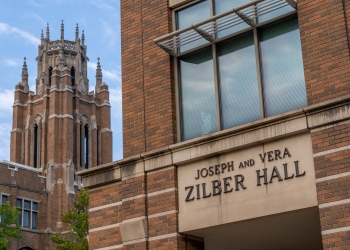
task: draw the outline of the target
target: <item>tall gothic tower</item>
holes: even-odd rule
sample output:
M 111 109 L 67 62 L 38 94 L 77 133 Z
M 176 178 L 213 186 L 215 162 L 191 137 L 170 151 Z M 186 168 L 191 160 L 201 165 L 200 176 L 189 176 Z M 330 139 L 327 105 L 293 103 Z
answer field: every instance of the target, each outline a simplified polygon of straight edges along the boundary
M 87 64 L 88 60 L 84 34 L 79 38 L 78 24 L 75 31 L 75 41 L 64 40 L 64 25 L 62 20 L 60 40 L 50 41 L 49 25 L 46 29 L 46 37 L 41 33 L 41 43 L 38 47 L 36 88 L 35 92 L 29 91 L 27 66 L 25 58 L 22 71 L 22 81 L 16 85 L 13 109 L 13 128 L 11 132 L 11 161 L 43 170 L 41 175 L 46 176 L 46 191 L 59 197 L 57 204 L 53 202 L 50 209 L 57 212 L 52 221 L 60 221 L 60 214 L 67 209 L 69 202 L 65 197 L 69 197 L 80 184 L 80 179 L 75 177 L 76 171 L 93 167 L 112 161 L 112 132 L 110 128 L 110 112 L 109 93 L 107 84 L 102 81 L 102 72 L 99 60 L 97 66 L 95 91 L 89 91 L 89 81 L 87 77 Z M 60 226 L 57 224 L 50 227 L 59 230 Z

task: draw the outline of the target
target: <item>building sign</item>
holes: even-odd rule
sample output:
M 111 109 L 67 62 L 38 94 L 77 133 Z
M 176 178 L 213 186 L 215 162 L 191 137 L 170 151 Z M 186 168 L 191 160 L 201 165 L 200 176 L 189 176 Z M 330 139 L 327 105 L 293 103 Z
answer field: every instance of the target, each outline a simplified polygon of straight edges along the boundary
M 187 186 L 185 189 L 187 193 L 185 200 L 187 202 L 207 198 L 218 195 L 230 193 L 236 191 L 247 189 L 244 183 L 245 178 L 243 174 L 234 175 L 235 165 L 235 161 L 230 161 L 230 162 L 218 164 L 213 166 L 205 167 L 197 170 L 194 176 L 195 180 L 201 179 L 205 181 L 208 176 L 213 176 L 227 173 L 229 176 L 219 179 L 213 180 L 209 183 L 204 182 L 199 184 Z M 283 150 L 278 149 L 259 154 L 259 159 L 261 163 L 270 162 L 276 162 L 276 166 L 270 171 L 266 168 L 255 170 L 256 174 L 256 185 L 258 186 L 272 184 L 273 182 L 286 180 L 300 177 L 305 175 L 306 171 L 300 171 L 299 165 L 299 161 L 295 160 L 293 166 L 288 166 L 288 163 L 283 161 L 286 157 L 288 158 L 293 157 L 287 147 Z M 237 163 L 239 169 L 248 169 L 255 166 L 255 161 L 253 158 Z
M 254 145 L 241 149 L 201 158 L 195 161 L 178 166 L 179 227 L 181 232 L 185 232 L 202 228 L 264 216 L 317 206 L 316 184 L 311 139 L 310 134 L 306 133 L 277 140 Z

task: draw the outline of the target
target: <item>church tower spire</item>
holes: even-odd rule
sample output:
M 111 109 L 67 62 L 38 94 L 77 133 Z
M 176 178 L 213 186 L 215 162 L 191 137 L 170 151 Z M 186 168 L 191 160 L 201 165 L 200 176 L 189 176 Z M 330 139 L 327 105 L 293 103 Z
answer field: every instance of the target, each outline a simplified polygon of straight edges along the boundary
M 82 46 L 84 46 L 85 39 L 84 30 L 82 32 Z
M 44 43 L 44 37 L 43 30 L 41 30 L 41 40 L 40 38 L 41 42 L 41 45 L 45 44 Z
M 76 24 L 75 37 L 75 38 L 76 43 L 79 39 L 79 30 L 78 23 Z
M 64 40 L 64 23 L 62 19 L 61 28 L 61 35 L 60 39 L 63 40 Z
M 50 34 L 49 25 L 47 22 L 46 33 L 46 38 L 49 42 L 50 38 Z
M 29 76 L 26 62 L 26 57 L 24 57 L 24 60 L 22 70 L 22 75 L 21 73 L 22 80 L 21 84 L 24 88 L 24 91 L 28 92 L 27 91 L 29 90 L 28 81 Z

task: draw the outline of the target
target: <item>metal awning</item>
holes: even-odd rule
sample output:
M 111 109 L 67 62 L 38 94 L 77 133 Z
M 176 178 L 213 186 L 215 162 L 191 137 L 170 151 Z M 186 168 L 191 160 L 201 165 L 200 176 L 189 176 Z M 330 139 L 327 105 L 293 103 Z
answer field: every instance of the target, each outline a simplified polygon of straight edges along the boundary
M 218 38 L 218 33 L 242 24 L 245 23 L 254 28 L 258 24 L 257 19 L 267 14 L 289 6 L 291 6 L 294 12 L 298 6 L 294 0 L 256 0 L 221 14 L 212 17 L 199 23 L 193 25 L 158 38 L 154 40 L 156 44 L 172 56 L 178 56 L 181 52 L 192 44 L 191 49 L 197 47 L 196 44 L 203 45 L 200 43 L 193 43 L 204 38 L 211 43 L 216 41 Z

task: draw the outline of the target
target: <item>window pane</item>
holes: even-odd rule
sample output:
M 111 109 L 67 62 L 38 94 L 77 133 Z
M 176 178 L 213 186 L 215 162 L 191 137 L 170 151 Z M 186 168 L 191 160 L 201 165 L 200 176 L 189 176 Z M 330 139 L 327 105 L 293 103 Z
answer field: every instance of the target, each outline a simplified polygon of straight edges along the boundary
M 306 106 L 307 104 L 305 83 L 302 56 L 299 31 L 297 18 L 295 17 L 289 19 L 267 27 L 261 30 L 261 46 L 261 55 L 263 75 L 266 116 L 271 116 Z
M 22 210 L 17 220 L 17 225 L 22 225 Z
M 37 212 L 33 212 L 32 215 L 32 227 L 33 229 L 37 229 L 37 225 L 38 213 Z
M 206 0 L 181 10 L 176 13 L 176 20 L 177 30 L 182 29 L 197 23 L 206 19 L 210 18 L 210 7 L 209 0 Z M 187 39 L 186 41 L 185 35 L 186 37 L 187 33 L 183 33 L 185 34 L 180 35 L 181 41 L 182 43 L 186 43 L 189 42 L 189 43 L 181 47 L 181 52 L 182 52 L 203 44 L 208 43 L 208 41 L 203 38 L 198 34 L 198 40 L 193 41 L 191 41 Z
M 23 227 L 27 227 L 28 229 L 30 226 L 30 211 L 24 210 L 23 215 Z
M 216 15 L 233 9 L 234 8 L 241 6 L 250 2 L 250 0 L 216 0 L 214 1 L 215 5 L 215 13 Z
M 5 204 L 7 202 L 8 198 L 7 196 L 3 195 L 2 196 L 2 204 Z
M 214 78 L 212 52 L 211 47 L 206 49 L 205 49 L 184 57 L 179 60 L 180 68 L 180 88 L 181 90 L 180 99 L 182 130 L 182 140 L 186 140 L 208 134 L 217 131 L 216 114 L 216 104 Z
M 31 202 L 29 201 L 24 200 L 24 208 L 27 209 L 31 209 Z
M 260 110 L 258 86 L 256 67 L 256 60 L 253 35 L 252 32 L 220 44 L 218 46 L 219 75 L 220 79 L 221 118 L 223 130 L 225 129 L 260 119 Z
M 38 209 L 38 203 L 37 202 L 33 202 L 33 210 L 37 211 Z
M 17 199 L 16 202 L 16 206 L 18 207 L 22 207 L 22 199 Z
M 257 4 L 257 8 L 259 15 L 258 22 L 261 23 L 266 21 L 283 15 L 290 12 L 295 11 L 295 9 L 288 4 L 286 0 L 284 3 L 285 6 L 281 8 L 277 8 L 272 6 L 266 5 L 266 2 L 264 2 Z
M 217 15 L 227 11 L 231 10 L 236 7 L 238 7 L 251 1 L 249 0 L 234 0 L 236 1 L 228 0 L 216 0 L 214 1 L 215 7 L 215 15 Z M 234 27 L 226 29 L 223 30 L 217 33 L 218 38 L 224 37 L 224 36 L 232 34 L 236 32 L 244 29 L 249 28 L 249 25 L 241 19 L 239 17 L 239 24 L 234 26 Z M 229 27 L 231 22 L 228 20 L 232 20 L 237 18 L 237 14 L 230 14 L 230 19 L 226 19 L 227 17 L 222 18 L 218 19 L 218 23 L 217 21 L 218 27 L 216 27 L 220 30 L 226 27 Z M 225 20 L 226 22 L 223 21 Z

